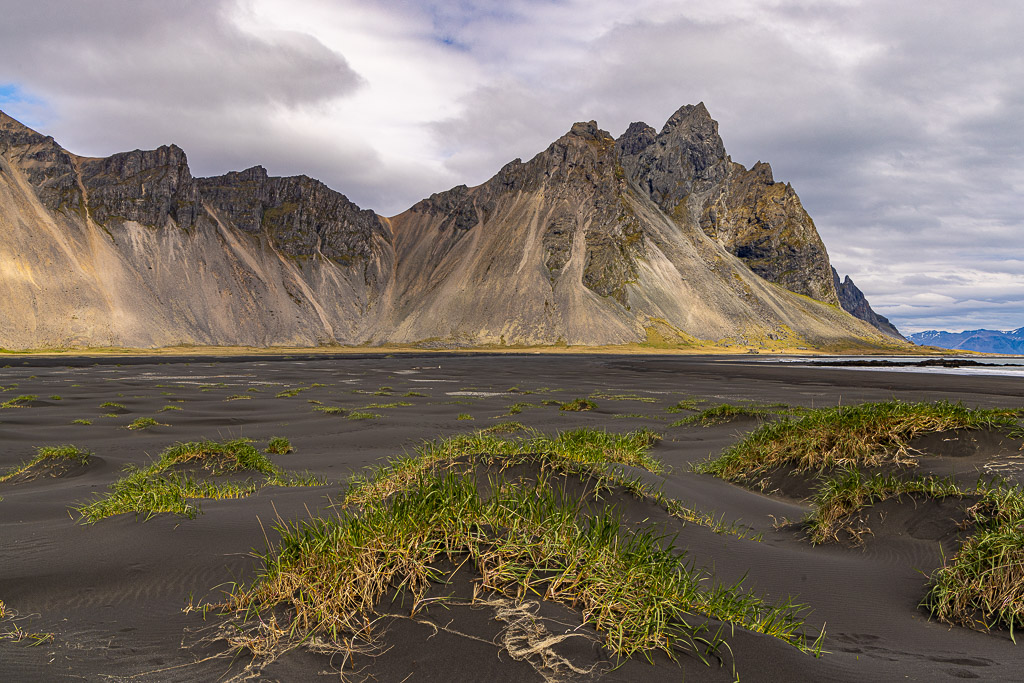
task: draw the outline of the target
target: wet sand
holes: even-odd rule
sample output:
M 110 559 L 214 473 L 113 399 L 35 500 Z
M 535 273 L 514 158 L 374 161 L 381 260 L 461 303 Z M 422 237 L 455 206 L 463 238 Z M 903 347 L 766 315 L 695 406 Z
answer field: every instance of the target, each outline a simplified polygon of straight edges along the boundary
M 181 611 L 191 597 L 216 596 L 217 586 L 251 577 L 259 562 L 254 557 L 276 539 L 273 523 L 323 512 L 351 474 L 410 450 L 418 443 L 512 419 L 547 432 L 587 426 L 622 432 L 646 426 L 666 436 L 651 452 L 672 469 L 659 482 L 667 496 L 747 526 L 764 540 L 740 540 L 691 525 L 664 523 L 696 564 L 707 567 L 723 582 L 737 581 L 777 601 L 790 596 L 812 608 L 807 626 L 826 629 L 825 655 L 817 660 L 773 639 L 737 630 L 728 640 L 736 661 L 710 668 L 693 659 L 634 661 L 610 672 L 603 651 L 588 640 L 568 641 L 564 655 L 592 673 L 579 680 L 732 680 L 732 666 L 742 681 L 987 680 L 1020 680 L 1024 653 L 1005 633 L 985 634 L 935 623 L 918 607 L 926 578 L 951 547 L 927 522 L 948 512 L 923 506 L 920 515 L 894 514 L 861 549 L 834 545 L 813 547 L 794 530 L 776 527 L 776 519 L 800 519 L 807 511 L 797 500 L 762 495 L 689 471 L 690 464 L 716 454 L 758 425 L 751 419 L 713 427 L 668 427 L 679 415 L 665 409 L 686 397 L 715 403 L 753 401 L 818 407 L 896 398 L 909 401 L 960 400 L 972 407 L 1024 407 L 1024 385 L 1016 378 L 938 375 L 758 363 L 739 358 L 536 355 L 349 355 L 308 357 L 10 358 L 11 367 L 0 369 L 1 401 L 26 394 L 39 396 L 30 407 L 0 410 L 0 470 L 27 460 L 38 446 L 72 443 L 95 453 L 94 464 L 53 477 L 0 485 L 0 599 L 22 616 L 17 624 L 27 631 L 53 633 L 53 640 L 34 647 L 0 640 L 0 680 L 214 680 L 241 670 L 224 658 L 196 661 L 223 652 L 223 644 L 198 642 L 217 618 Z M 289 437 L 296 452 L 271 458 L 288 470 L 309 470 L 331 480 L 326 487 L 265 489 L 247 499 L 201 502 L 203 514 L 192 520 L 164 514 L 145 522 L 127 514 L 84 526 L 68 510 L 92 498 L 121 476 L 126 465 L 147 466 L 164 448 L 180 441 L 242 437 L 263 441 L 272 436 Z M 436 626 L 397 617 L 388 627 L 386 655 L 356 663 L 377 681 L 544 680 L 527 662 L 515 661 L 499 645 L 503 626 L 486 607 L 455 607 L 428 616 Z M 337 666 L 328 657 L 298 651 L 286 655 L 263 673 L 272 680 L 309 680 Z M 988 466 L 1019 480 L 1016 453 L 984 443 L 979 451 L 957 465 L 960 475 Z M 405 401 L 414 405 L 369 410 L 383 417 L 360 421 L 316 411 L 310 400 L 351 410 L 372 404 Z M 597 411 L 568 414 L 541 402 L 595 395 Z M 578 613 L 545 605 L 542 614 L 564 630 L 579 625 Z M 162 425 L 138 432 L 124 428 L 137 417 L 153 417 Z M 126 409 L 110 418 L 103 402 L 121 403 Z M 536 404 L 511 417 L 505 415 L 514 403 Z M 283 399 L 277 392 L 324 383 Z M 620 399 L 626 393 L 654 401 Z

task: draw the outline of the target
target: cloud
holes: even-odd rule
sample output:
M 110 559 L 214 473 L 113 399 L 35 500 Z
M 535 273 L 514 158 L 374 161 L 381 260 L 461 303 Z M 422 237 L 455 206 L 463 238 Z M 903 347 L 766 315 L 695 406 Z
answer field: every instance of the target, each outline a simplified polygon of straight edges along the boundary
M 704 101 L 716 119 L 731 156 L 743 164 L 770 161 L 777 180 L 791 181 L 816 223 L 840 274 L 850 274 L 876 307 L 906 330 L 964 324 L 1011 328 L 1024 324 L 1021 226 L 1024 221 L 1024 65 L 1018 45 L 1024 22 L 1016 0 L 993 0 L 968 6 L 954 0 L 935 0 L 927 6 L 878 0 L 704 0 L 682 3 L 665 0 L 590 0 L 426 1 L 230 0 L 178 2 L 23 3 L 0 0 L 0 81 L 37 100 L 28 114 L 72 151 L 96 155 L 173 141 L 184 147 L 197 174 L 212 174 L 260 163 L 276 174 L 308 173 L 387 216 L 405 209 L 422 197 L 458 183 L 481 183 L 514 157 L 531 158 L 578 120 L 593 120 L 616 136 L 637 119 L 659 127 L 679 105 Z

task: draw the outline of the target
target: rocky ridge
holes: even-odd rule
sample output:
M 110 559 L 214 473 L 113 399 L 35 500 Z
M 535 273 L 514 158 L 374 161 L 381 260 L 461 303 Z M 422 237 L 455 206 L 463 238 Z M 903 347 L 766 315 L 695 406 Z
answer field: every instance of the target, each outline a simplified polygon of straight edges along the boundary
M 848 275 L 841 282 L 838 272 L 832 267 L 832 272 L 834 283 L 842 308 L 854 316 L 867 322 L 885 334 L 901 340 L 907 340 L 887 318 L 876 313 L 871 307 L 866 298 Z
M 94 346 L 379 344 L 384 342 L 462 344 L 606 344 L 645 343 L 699 345 L 708 341 L 758 347 L 775 342 L 823 346 L 891 344 L 872 329 L 841 311 L 827 255 L 813 224 L 790 186 L 774 182 L 766 163 L 748 170 L 730 160 L 707 109 L 700 105 L 680 108 L 659 133 L 645 124 L 633 124 L 617 141 L 593 122 L 579 123 L 531 160 L 510 162 L 485 184 L 439 192 L 389 220 L 362 208 L 308 176 L 272 177 L 260 166 L 211 178 L 192 178 L 184 151 L 173 145 L 96 159 L 72 155 L 52 140 L 0 113 L 0 308 L 0 345 L 9 348 Z

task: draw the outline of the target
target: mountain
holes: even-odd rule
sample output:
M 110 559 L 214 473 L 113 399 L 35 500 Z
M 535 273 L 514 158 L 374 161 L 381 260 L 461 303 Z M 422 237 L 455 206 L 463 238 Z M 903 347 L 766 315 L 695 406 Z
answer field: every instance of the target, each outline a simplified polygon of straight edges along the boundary
M 793 189 L 774 180 L 767 163 L 748 169 L 730 160 L 707 109 L 702 104 L 680 108 L 660 131 L 636 122 L 617 140 L 591 122 L 580 123 L 528 162 L 514 160 L 479 187 L 460 186 L 431 196 L 391 219 L 359 208 L 343 195 L 306 176 L 272 177 L 260 166 L 211 178 L 193 178 L 184 152 L 174 145 L 98 158 L 79 157 L 0 112 L 0 346 L 11 349 L 114 346 L 237 345 L 241 346 L 410 343 L 427 345 L 548 344 L 773 345 L 828 347 L 892 347 L 894 340 L 844 312 L 825 248 Z
M 968 350 L 989 353 L 1009 354 L 1013 355 L 1024 354 L 1024 327 L 1015 330 L 1000 331 L 981 329 L 964 331 L 959 333 L 931 330 L 910 335 L 908 339 L 915 344 L 950 349 Z
M 874 327 L 885 334 L 901 340 L 907 340 L 887 318 L 876 313 L 872 308 L 863 294 L 848 275 L 841 282 L 838 272 L 832 267 L 833 282 L 842 308 L 856 317 L 869 323 Z

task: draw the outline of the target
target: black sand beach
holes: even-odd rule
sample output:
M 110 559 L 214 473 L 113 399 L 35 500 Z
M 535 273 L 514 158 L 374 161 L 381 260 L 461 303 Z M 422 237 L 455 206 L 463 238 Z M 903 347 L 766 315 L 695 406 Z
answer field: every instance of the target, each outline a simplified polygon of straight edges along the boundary
M 0 402 L 20 396 L 36 396 L 24 406 L 0 410 L 0 472 L 31 458 L 36 447 L 73 444 L 95 454 L 89 465 L 0 486 L 0 600 L 19 617 L 0 621 L 0 627 L 53 635 L 37 645 L 0 639 L 0 679 L 14 681 L 112 680 L 184 681 L 230 679 L 246 662 L 220 657 L 226 644 L 209 637 L 219 618 L 183 610 L 190 600 L 214 597 L 223 585 L 252 578 L 260 554 L 276 541 L 275 521 L 326 514 L 350 475 L 432 440 L 513 420 L 548 433 L 584 426 L 622 432 L 646 427 L 665 435 L 650 453 L 670 468 L 659 483 L 666 496 L 747 527 L 762 540 L 743 540 L 669 518 L 653 520 L 720 582 L 738 582 L 775 602 L 790 597 L 809 606 L 808 630 L 826 630 L 823 657 L 813 658 L 778 640 L 738 630 L 727 638 L 732 655 L 723 667 L 684 657 L 679 661 L 634 659 L 617 668 L 590 639 L 568 640 L 558 651 L 580 668 L 592 670 L 577 680 L 633 681 L 732 680 L 735 672 L 742 681 L 1021 680 L 1024 652 L 1005 632 L 982 633 L 934 622 L 919 606 L 927 577 L 956 546 L 942 507 L 894 510 L 862 547 L 813 546 L 795 529 L 776 526 L 776 520 L 800 520 L 808 509 L 794 499 L 756 493 L 690 470 L 690 465 L 716 455 L 759 424 L 751 417 L 713 427 L 668 425 L 684 415 L 665 411 L 682 399 L 700 399 L 703 405 L 754 402 L 820 407 L 884 400 L 961 401 L 972 407 L 1024 407 L 1024 383 L 1015 378 L 856 370 L 756 362 L 744 358 L 432 354 L 390 356 L 165 358 L 9 358 L 0 373 Z M 262 445 L 272 436 L 288 437 L 295 452 L 269 457 L 288 471 L 309 471 L 330 480 L 324 487 L 266 487 L 252 496 L 234 500 L 203 500 L 196 519 L 163 513 L 147 521 L 126 513 L 85 526 L 69 508 L 90 501 L 121 476 L 126 465 L 144 467 L 175 442 L 250 437 Z M 388 624 L 384 654 L 357 662 L 359 681 L 512 681 L 544 679 L 527 661 L 515 661 L 501 646 L 502 625 L 489 607 L 456 606 Z M 935 466 L 964 476 L 995 471 L 1018 482 L 1024 469 L 1019 444 L 981 439 L 970 453 L 937 454 Z M 319 680 L 321 671 L 337 678 L 339 662 L 297 649 L 264 670 L 263 680 Z M 580 615 L 565 607 L 542 606 L 552 632 L 577 628 Z M 542 401 L 565 401 L 590 396 L 596 410 L 570 413 Z M 333 406 L 380 415 L 359 421 L 315 409 Z M 644 523 L 642 505 L 621 502 L 629 523 Z M 137 431 L 125 428 L 139 417 L 152 417 L 159 425 Z

